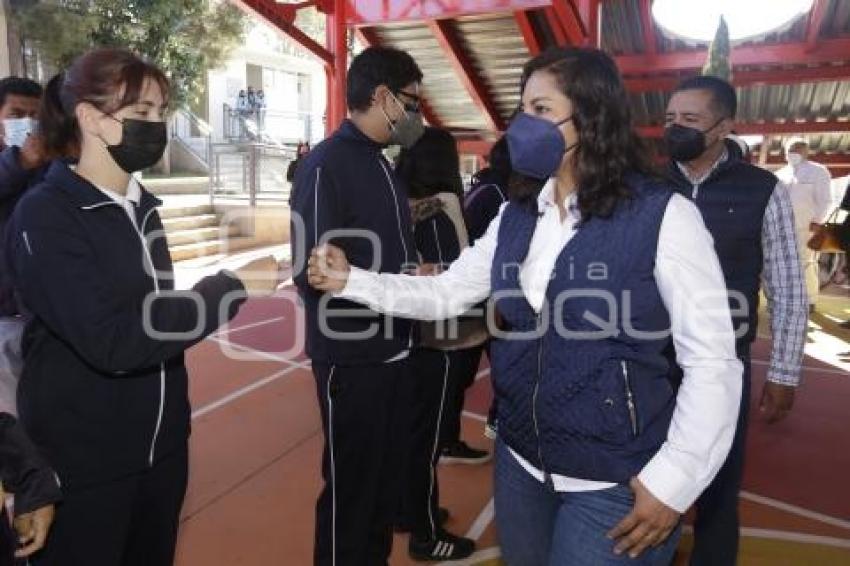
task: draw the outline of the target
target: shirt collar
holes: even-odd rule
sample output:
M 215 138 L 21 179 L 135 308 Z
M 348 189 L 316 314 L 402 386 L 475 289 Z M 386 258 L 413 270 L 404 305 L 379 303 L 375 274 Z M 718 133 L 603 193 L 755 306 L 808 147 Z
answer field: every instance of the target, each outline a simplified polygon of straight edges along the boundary
M 97 186 L 98 189 L 117 203 L 123 206 L 126 202 L 130 202 L 138 208 L 141 198 L 141 187 L 136 178 L 132 174 L 128 183 L 126 194 L 122 195 L 113 191 Z
M 711 166 L 708 171 L 699 177 L 695 177 L 691 174 L 689 169 L 682 163 L 676 162 L 679 169 L 686 178 L 693 184 L 700 185 L 714 173 L 718 167 L 724 163 L 729 159 L 729 154 L 727 148 L 724 146 L 723 150 L 717 160 Z
M 538 204 L 538 209 L 542 210 L 546 207 L 556 206 L 555 198 L 556 178 L 552 177 L 546 183 L 540 191 L 537 198 Z M 574 215 L 578 213 L 577 193 L 573 192 L 564 200 L 564 209 Z

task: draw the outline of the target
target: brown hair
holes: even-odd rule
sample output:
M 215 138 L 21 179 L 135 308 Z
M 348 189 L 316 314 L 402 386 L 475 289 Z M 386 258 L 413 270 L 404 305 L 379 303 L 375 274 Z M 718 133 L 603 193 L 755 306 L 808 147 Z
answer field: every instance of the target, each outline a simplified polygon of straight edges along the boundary
M 579 144 L 574 155 L 578 180 L 578 203 L 584 219 L 594 216 L 608 217 L 619 202 L 632 196 L 626 180 L 628 174 L 635 173 L 656 177 L 643 141 L 634 133 L 628 95 L 613 59 L 602 51 L 589 48 L 559 47 L 550 49 L 525 64 L 520 87 L 522 94 L 531 75 L 541 70 L 553 75 L 560 89 L 573 104 L 573 122 L 579 134 Z M 545 182 L 527 178 L 514 172 L 509 187 L 512 198 L 536 206 L 534 199 Z
M 66 155 L 80 144 L 81 139 L 75 111 L 78 104 L 85 102 L 106 113 L 112 113 L 138 102 L 146 80 L 156 81 L 167 100 L 170 89 L 169 81 L 160 69 L 133 53 L 124 49 L 104 48 L 90 51 L 77 58 L 65 72 L 55 76 L 48 82 L 40 110 L 39 127 L 45 141 L 45 150 L 54 155 Z

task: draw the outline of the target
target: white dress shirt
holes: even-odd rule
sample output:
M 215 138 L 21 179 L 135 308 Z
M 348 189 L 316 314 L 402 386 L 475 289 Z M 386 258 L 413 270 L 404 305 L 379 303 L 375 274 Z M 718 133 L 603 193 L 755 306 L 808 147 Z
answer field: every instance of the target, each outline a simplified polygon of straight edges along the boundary
M 126 193 L 122 195 L 100 186 L 95 187 L 122 207 L 129 217 L 134 227 L 137 227 L 136 207 L 138 206 L 141 198 L 141 187 L 135 177 L 131 174 Z
M 741 393 L 742 365 L 736 356 L 734 339 L 724 280 L 711 238 L 696 207 L 684 197 L 675 194 L 670 200 L 661 225 L 654 273 L 661 297 L 670 315 L 672 335 L 684 376 L 666 441 L 640 473 L 639 478 L 655 497 L 679 512 L 684 512 L 708 485 L 722 465 L 730 448 L 736 425 Z M 491 294 L 491 267 L 496 249 L 503 206 L 483 237 L 465 250 L 449 269 L 437 276 L 429 277 L 383 274 L 352 268 L 346 287 L 338 296 L 365 304 L 376 310 L 403 317 L 430 320 L 458 316 Z M 539 194 L 538 203 L 542 212 L 520 272 L 520 283 L 524 294 L 535 311 L 541 308 L 557 257 L 574 234 L 579 215 L 572 198 L 565 202 L 566 215 L 563 221 L 554 200 L 555 180 L 550 180 Z M 554 487 L 560 491 L 579 491 L 609 488 L 612 484 L 562 476 L 553 476 Z M 543 481 L 543 473 L 514 454 L 523 467 L 539 481 Z
M 831 176 L 827 167 L 804 159 L 798 166 L 786 165 L 775 174 L 788 188 L 792 203 L 797 224 L 799 230 L 808 232 L 809 223 L 813 222 L 820 223 L 824 221 L 829 213 L 832 205 Z

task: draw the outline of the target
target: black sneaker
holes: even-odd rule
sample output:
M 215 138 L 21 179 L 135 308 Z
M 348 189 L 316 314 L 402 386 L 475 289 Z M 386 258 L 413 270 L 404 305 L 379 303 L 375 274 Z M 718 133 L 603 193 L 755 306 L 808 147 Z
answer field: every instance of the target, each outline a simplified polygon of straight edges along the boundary
M 440 464 L 460 464 L 473 465 L 486 463 L 491 459 L 491 455 L 488 451 L 471 448 L 463 441 L 458 442 L 442 449 L 440 460 Z
M 439 529 L 436 538 L 419 541 L 411 537 L 409 543 L 409 556 L 416 561 L 433 561 L 437 562 L 466 559 L 475 552 L 475 542 L 470 539 L 457 536 Z
M 437 527 L 443 527 L 448 520 L 450 516 L 449 510 L 443 507 L 439 507 L 437 511 Z M 394 531 L 400 533 L 406 533 L 411 531 L 410 526 L 403 524 L 394 525 Z

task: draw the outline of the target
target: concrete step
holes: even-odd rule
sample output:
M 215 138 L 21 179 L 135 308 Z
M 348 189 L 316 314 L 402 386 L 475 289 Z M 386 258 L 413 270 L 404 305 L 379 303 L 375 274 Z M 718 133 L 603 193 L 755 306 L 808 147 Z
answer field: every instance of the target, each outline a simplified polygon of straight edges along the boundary
M 166 233 L 171 233 L 184 230 L 188 230 L 212 227 L 218 227 L 220 219 L 218 215 L 214 214 L 200 214 L 202 215 L 186 216 L 173 218 L 163 219 L 163 223 Z
M 232 224 L 226 227 L 209 227 L 187 230 L 183 230 L 167 233 L 167 239 L 170 247 L 180 246 L 188 244 L 206 242 L 220 239 L 224 237 L 231 238 L 239 236 L 240 232 L 239 228 Z
M 174 194 L 204 194 L 208 192 L 209 180 L 207 176 L 199 176 L 195 177 L 175 177 L 153 178 L 143 178 L 141 184 L 149 191 L 155 195 Z
M 163 220 L 168 219 L 173 219 L 181 217 L 200 216 L 214 214 L 214 210 L 212 206 L 208 204 L 204 205 L 180 206 L 165 206 L 160 208 L 159 211 L 160 216 Z
M 255 246 L 257 241 L 252 237 L 233 237 L 226 240 L 219 239 L 180 245 L 174 245 L 170 246 L 172 261 L 180 261 L 218 254 L 223 254 L 245 249 Z

